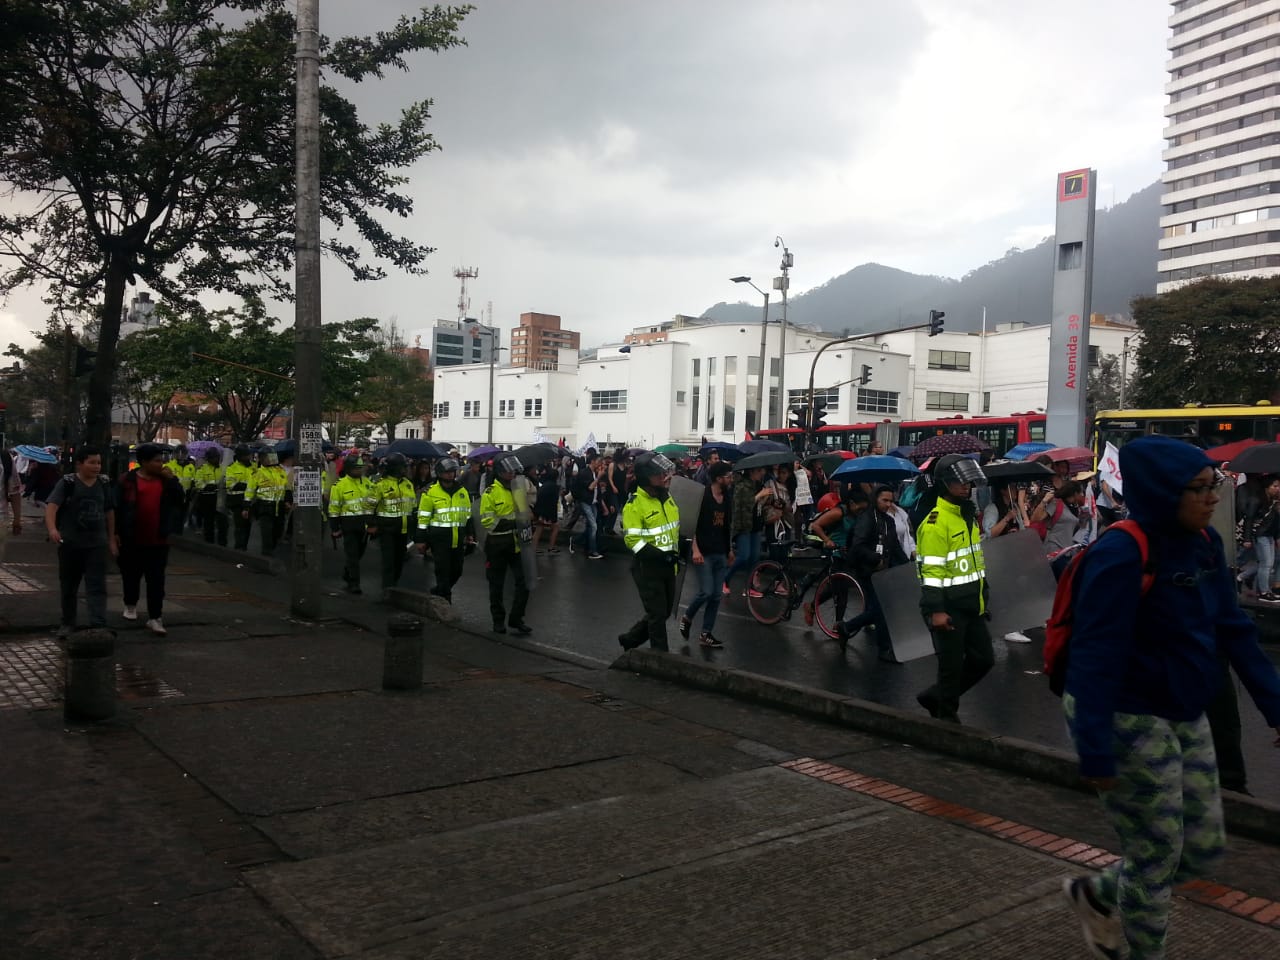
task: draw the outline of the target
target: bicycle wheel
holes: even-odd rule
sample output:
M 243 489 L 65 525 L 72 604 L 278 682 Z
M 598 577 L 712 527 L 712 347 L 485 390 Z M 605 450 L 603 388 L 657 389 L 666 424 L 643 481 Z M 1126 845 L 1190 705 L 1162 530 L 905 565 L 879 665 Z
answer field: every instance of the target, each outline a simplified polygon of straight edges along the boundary
M 847 573 L 836 572 L 829 575 L 818 583 L 814 601 L 815 615 L 815 622 L 828 637 L 834 639 L 839 638 L 835 627 L 838 623 L 858 615 L 865 609 L 865 597 L 855 579 Z
M 778 623 L 788 611 L 793 587 L 789 576 L 781 564 L 773 561 L 762 561 L 751 569 L 747 578 L 747 606 L 753 617 L 760 623 L 770 625 Z

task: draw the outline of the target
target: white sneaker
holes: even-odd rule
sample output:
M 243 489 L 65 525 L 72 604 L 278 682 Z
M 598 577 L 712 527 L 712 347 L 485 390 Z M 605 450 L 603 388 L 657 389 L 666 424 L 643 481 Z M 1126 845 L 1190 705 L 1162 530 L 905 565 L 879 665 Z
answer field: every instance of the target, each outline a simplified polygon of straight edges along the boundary
M 1007 642 L 1016 643 L 1030 643 L 1032 642 L 1031 638 L 1020 632 L 1016 631 L 1006 634 L 1003 639 Z
M 1122 935 L 1120 920 L 1117 914 L 1106 910 L 1092 899 L 1092 892 L 1089 888 L 1090 881 L 1083 877 L 1063 879 L 1063 893 L 1073 908 L 1082 925 L 1082 932 L 1091 955 L 1100 960 L 1119 960 Z
M 136 621 L 138 618 L 137 609 L 136 605 L 125 605 L 123 612 L 123 618 L 130 621 Z
M 147 620 L 145 626 L 153 633 L 159 636 L 167 636 L 167 631 L 160 618 L 155 618 Z

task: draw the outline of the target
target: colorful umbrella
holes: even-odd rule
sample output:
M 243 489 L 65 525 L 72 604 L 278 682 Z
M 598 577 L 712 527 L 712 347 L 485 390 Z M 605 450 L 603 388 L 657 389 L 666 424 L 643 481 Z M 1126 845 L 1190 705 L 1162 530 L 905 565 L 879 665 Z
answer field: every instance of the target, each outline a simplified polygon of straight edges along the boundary
M 896 483 L 919 474 L 920 470 L 909 461 L 901 458 L 884 455 L 874 455 L 847 460 L 828 476 L 833 480 L 838 479 L 848 481 L 872 483 Z
M 1244 439 L 1207 450 L 1206 454 L 1212 459 L 1221 463 L 1226 463 L 1232 461 L 1250 447 L 1262 445 L 1264 441 L 1249 439 Z
M 910 458 L 914 463 L 919 464 L 929 459 L 950 454 L 969 454 L 986 452 L 990 449 L 989 445 L 975 437 L 967 434 L 944 434 L 927 438 L 915 447 Z
M 1029 441 L 1014 446 L 1003 455 L 1003 459 L 1010 460 L 1028 460 L 1041 453 L 1054 448 L 1053 444 L 1041 441 Z
M 19 445 L 14 448 L 17 453 L 35 462 L 49 464 L 57 464 L 60 460 L 55 454 L 51 453 L 40 447 L 32 445 Z
M 689 456 L 690 450 L 688 445 L 676 443 L 668 443 L 655 448 L 655 452 L 668 456 L 674 456 L 682 458 Z
M 1056 447 L 1033 455 L 1025 456 L 1023 460 L 1032 460 L 1047 456 L 1052 462 L 1087 462 L 1091 464 L 1094 459 L 1094 453 L 1090 448 L 1075 446 L 1073 447 Z
M 490 459 L 502 452 L 500 448 L 490 444 L 484 444 L 470 451 L 465 458 L 469 461 L 481 461 Z

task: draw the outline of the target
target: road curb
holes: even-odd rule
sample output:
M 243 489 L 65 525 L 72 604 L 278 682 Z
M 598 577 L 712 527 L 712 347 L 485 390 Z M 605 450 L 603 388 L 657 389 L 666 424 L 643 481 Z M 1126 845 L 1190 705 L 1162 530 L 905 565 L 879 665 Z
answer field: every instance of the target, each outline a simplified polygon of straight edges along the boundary
M 273 565 L 273 558 L 208 543 L 201 539 L 194 539 L 184 536 L 177 536 L 170 539 L 171 545 L 185 550 L 228 562 L 261 573 L 273 574 L 278 572 Z
M 642 648 L 627 651 L 611 664 L 612 669 L 625 670 L 833 722 L 850 728 L 1082 792 L 1092 792 L 1079 781 L 1076 758 L 1069 753 L 1016 738 L 997 735 L 977 729 L 946 723 L 872 702 L 856 699 L 745 671 L 720 667 L 677 655 Z M 1280 805 L 1223 791 L 1225 821 L 1231 833 L 1280 846 Z

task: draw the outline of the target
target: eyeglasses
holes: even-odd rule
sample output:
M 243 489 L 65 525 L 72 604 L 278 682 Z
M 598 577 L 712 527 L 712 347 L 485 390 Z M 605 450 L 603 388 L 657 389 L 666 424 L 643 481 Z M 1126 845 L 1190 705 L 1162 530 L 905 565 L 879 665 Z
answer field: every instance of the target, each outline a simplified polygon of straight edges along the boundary
M 1184 491 L 1198 497 L 1206 497 L 1213 493 L 1218 492 L 1221 487 L 1226 483 L 1228 478 L 1220 471 L 1215 471 L 1214 478 L 1212 482 L 1207 483 L 1195 484 L 1184 487 Z

